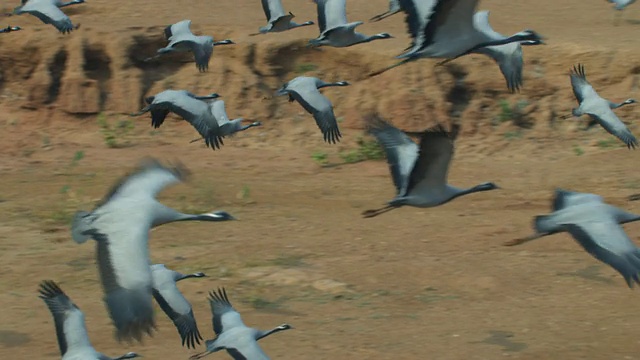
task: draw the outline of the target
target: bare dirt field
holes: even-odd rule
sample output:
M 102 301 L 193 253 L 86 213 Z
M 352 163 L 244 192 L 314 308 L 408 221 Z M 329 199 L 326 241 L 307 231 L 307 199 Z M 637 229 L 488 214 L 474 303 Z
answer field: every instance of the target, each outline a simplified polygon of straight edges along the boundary
M 581 130 L 587 119 L 560 120 L 575 104 L 567 72 L 574 63 L 584 62 L 589 79 L 603 96 L 617 101 L 638 97 L 640 6 L 629 6 L 619 27 L 613 26 L 614 10 L 604 1 L 540 1 L 482 0 L 479 9 L 491 10 L 492 27 L 506 35 L 531 27 L 546 37 L 549 45 L 525 48 L 525 86 L 519 94 L 509 94 L 497 66 L 488 58 L 475 54 L 436 69 L 433 60 L 423 60 L 369 79 L 367 74 L 389 64 L 409 44 L 402 15 L 359 27 L 364 33 L 389 32 L 396 37 L 343 49 L 308 50 L 303 45 L 319 31 L 314 26 L 277 34 L 249 37 L 265 20 L 258 0 L 94 1 L 64 9 L 81 28 L 64 37 L 32 16 L 2 18 L 2 23 L 23 26 L 21 32 L 0 35 L 0 214 L 0 359 L 59 359 L 52 317 L 36 292 L 40 280 L 55 279 L 84 312 L 92 343 L 99 351 L 113 356 L 134 350 L 148 359 L 186 359 L 197 350 L 182 349 L 174 324 L 157 308 L 159 331 L 142 344 L 117 344 L 102 298 L 92 243 L 77 245 L 70 239 L 69 222 L 76 209 L 91 209 L 116 179 L 145 157 L 182 161 L 194 172 L 191 180 L 160 193 L 161 201 L 182 211 L 195 213 L 223 209 L 240 218 L 240 222 L 171 224 L 152 230 L 149 244 L 153 261 L 185 273 L 203 270 L 209 278 L 184 280 L 179 286 L 192 304 L 204 338 L 213 338 L 206 292 L 223 285 L 247 324 L 265 329 L 286 322 L 296 328 L 259 342 L 273 359 L 639 359 L 640 294 L 627 288 L 621 276 L 586 253 L 565 233 L 517 247 L 503 247 L 501 243 L 530 233 L 533 216 L 548 212 L 554 187 L 601 194 L 609 203 L 640 213 L 640 204 L 626 201 L 627 196 L 640 191 L 637 151 L 629 151 L 603 129 Z M 354 162 L 362 150 L 362 116 L 373 109 L 407 131 L 458 120 L 463 125 L 449 179 L 452 184 L 465 187 L 492 180 L 504 189 L 466 196 L 436 209 L 402 208 L 372 219 L 363 219 L 359 213 L 392 199 L 394 191 L 385 161 Z M 140 109 L 142 98 L 167 88 L 183 88 L 199 94 L 222 93 L 230 116 L 260 119 L 264 124 L 227 140 L 222 150 L 213 152 L 200 144 L 188 144 L 197 134 L 187 123 L 172 116 L 159 130 L 151 129 L 148 117 L 129 118 L 126 114 Z M 349 80 L 353 85 L 324 91 L 334 103 L 344 138 L 340 145 L 325 144 L 312 118 L 297 104 L 271 95 L 283 82 L 304 73 L 330 81 Z M 208 73 L 199 74 L 188 56 L 170 56 L 152 65 L 140 61 L 163 45 L 162 28 L 183 19 L 192 19 L 194 32 L 233 39 L 238 45 L 216 48 Z M 387 8 L 386 0 L 348 0 L 349 21 L 366 20 Z M 299 21 L 315 20 L 315 7 L 311 2 L 283 0 Z M 638 137 L 638 106 L 629 106 L 616 111 Z M 639 224 L 624 226 L 633 241 L 640 236 Z M 5 12 L 18 5 L 18 1 L 1 1 Z M 224 352 L 209 358 L 230 358 Z

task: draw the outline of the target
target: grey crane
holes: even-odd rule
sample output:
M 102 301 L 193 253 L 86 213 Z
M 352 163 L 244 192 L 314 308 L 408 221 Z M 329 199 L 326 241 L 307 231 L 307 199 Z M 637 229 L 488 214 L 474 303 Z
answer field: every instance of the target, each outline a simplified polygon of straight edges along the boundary
M 388 11 L 385 12 L 377 15 L 371 18 L 370 21 L 379 21 L 402 11 L 403 11 L 399 0 L 389 0 L 389 2 Z
M 129 115 L 135 117 L 150 112 L 151 114 L 151 125 L 155 128 L 160 127 L 169 113 L 173 112 L 185 119 L 189 117 L 188 109 L 193 108 L 197 108 L 197 106 L 202 106 L 201 102 L 218 98 L 221 96 L 215 92 L 208 95 L 199 96 L 185 90 L 175 90 L 169 89 L 145 98 L 146 106 L 138 112 Z M 198 126 L 192 124 L 197 130 Z
M 207 122 L 210 126 L 208 132 L 209 136 L 213 136 L 215 145 L 217 140 L 217 149 L 220 145 L 224 145 L 222 139 L 228 136 L 230 137 L 235 135 L 235 133 L 243 131 L 253 127 L 262 125 L 261 121 L 252 121 L 246 125 L 241 124 L 247 119 L 241 118 L 237 118 L 233 120 L 230 120 L 225 109 L 225 102 L 222 100 L 216 100 L 209 104 L 209 113 L 213 119 Z M 191 143 L 204 139 L 207 141 L 207 138 L 201 137 L 191 141 Z M 215 146 L 211 148 L 215 150 Z
M 121 178 L 91 212 L 79 211 L 74 215 L 71 231 L 73 240 L 80 245 L 92 237 L 96 242 L 96 253 L 98 268 L 104 293 L 104 300 L 116 330 L 115 336 L 119 340 L 141 340 L 143 333 L 151 334 L 155 324 L 152 303 L 152 272 L 150 266 L 148 243 L 149 229 L 165 224 L 178 221 L 219 221 L 234 220 L 233 216 L 223 211 L 201 214 L 187 214 L 179 212 L 160 203 L 156 198 L 157 193 L 168 186 L 185 180 L 190 172 L 182 165 L 168 167 L 153 159 L 144 159 L 132 173 Z
M 198 329 L 191 305 L 179 290 L 176 284 L 179 281 L 190 278 L 201 278 L 207 276 L 201 272 L 189 274 L 183 274 L 167 268 L 164 264 L 155 264 L 151 266 L 153 285 L 153 296 L 160 307 L 172 321 L 180 334 L 182 341 L 182 345 L 191 348 L 195 348 L 195 343 L 200 344 L 202 338 Z
M 213 37 L 209 36 L 197 36 L 192 33 L 190 28 L 191 24 L 191 20 L 182 20 L 165 28 L 164 32 L 166 40 L 169 42 L 167 46 L 158 50 L 155 56 L 145 59 L 147 62 L 158 58 L 165 54 L 176 52 L 193 52 L 196 65 L 200 72 L 205 72 L 208 68 L 211 56 L 213 52 L 214 46 L 221 45 L 235 44 L 232 40 L 228 39 L 220 41 L 214 41 Z
M 152 126 L 156 128 L 160 127 L 163 123 L 168 113 L 173 112 L 191 124 L 202 137 L 193 141 L 197 141 L 203 138 L 206 144 L 214 150 L 224 144 L 222 139 L 226 136 L 231 135 L 236 132 L 245 130 L 251 127 L 261 125 L 261 122 L 254 122 L 248 125 L 241 125 L 246 120 L 241 118 L 230 121 L 229 120 L 224 109 L 224 102 L 220 103 L 209 103 L 203 100 L 215 99 L 220 96 L 214 93 L 206 96 L 197 96 L 189 92 L 182 90 L 166 90 L 151 97 L 146 98 L 145 101 L 149 104 L 136 113 L 130 114 L 132 116 L 138 116 L 150 111 L 152 115 Z
M 522 45 L 527 46 L 545 44 L 540 40 L 532 40 L 528 41 L 513 42 L 506 44 L 479 48 L 473 51 L 473 53 L 483 54 L 492 58 L 498 65 L 506 81 L 507 87 L 511 92 L 515 92 L 519 90 L 523 83 L 522 75 L 523 71 L 523 56 Z M 499 38 L 505 36 L 494 31 L 489 24 L 488 17 L 490 11 L 480 11 L 474 14 L 474 26 L 491 38 Z
M 314 25 L 314 21 L 308 21 L 301 23 L 297 23 L 291 20 L 296 16 L 289 11 L 287 15 L 283 8 L 281 0 L 262 0 L 262 6 L 268 22 L 267 26 L 260 27 L 258 33 L 250 34 L 252 36 L 269 33 L 270 32 L 282 32 L 288 30 L 305 26 Z
M 620 225 L 626 223 L 640 220 L 640 216 L 625 211 L 605 203 L 600 195 L 570 191 L 556 188 L 552 205 L 552 214 L 535 216 L 533 224 L 536 233 L 524 238 L 509 241 L 503 245 L 510 246 L 517 245 L 546 236 L 562 232 L 567 232 L 589 253 L 597 259 L 613 268 L 622 275 L 630 288 L 636 283 L 640 283 L 638 275 L 640 271 L 640 249 L 633 244 Z
M 388 33 L 381 33 L 369 36 L 355 31 L 355 28 L 364 23 L 360 21 L 348 23 L 346 16 L 346 0 L 312 0 L 317 3 L 318 22 L 320 34 L 316 39 L 309 40 L 309 46 L 319 47 L 323 45 L 337 47 L 347 47 L 358 44 L 372 41 L 380 39 L 388 39 L 393 37 Z
M 6 33 L 15 31 L 19 31 L 23 29 L 22 28 L 17 26 L 8 26 L 5 28 L 0 28 L 0 33 Z
M 351 84 L 346 81 L 341 81 L 330 83 L 325 82 L 315 77 L 299 76 L 284 84 L 276 93 L 277 96 L 289 94 L 289 102 L 298 101 L 307 112 L 312 114 L 323 135 L 325 142 L 334 143 L 339 142 L 341 135 L 336 118 L 334 113 L 332 104 L 329 99 L 320 92 L 319 89 L 332 86 L 347 86 Z
M 597 93 L 592 86 L 587 80 L 583 65 L 574 66 L 570 73 L 570 78 L 573 91 L 579 105 L 577 108 L 572 109 L 572 116 L 579 117 L 586 114 L 590 116 L 590 121 L 587 126 L 588 129 L 596 124 L 600 124 L 606 131 L 615 136 L 627 145 L 629 149 L 634 148 L 638 146 L 638 141 L 626 126 L 616 115 L 612 110 L 628 104 L 636 103 L 636 99 L 628 99 L 620 103 L 615 103 L 602 98 Z M 567 118 L 571 116 L 563 116 L 563 118 Z
M 454 152 L 454 143 L 459 130 L 459 125 L 454 124 L 451 131 L 447 132 L 441 124 L 420 132 L 420 144 L 418 145 L 405 133 L 384 120 L 377 114 L 370 114 L 366 119 L 367 131 L 377 139 L 384 148 L 393 181 L 397 191 L 395 198 L 388 202 L 386 207 L 364 211 L 362 215 L 368 218 L 373 217 L 402 206 L 410 206 L 422 208 L 435 207 L 446 203 L 458 197 L 472 193 L 500 189 L 497 185 L 489 181 L 470 188 L 462 189 L 447 184 L 448 169 Z
M 133 352 L 128 353 L 116 358 L 112 358 L 98 352 L 93 347 L 88 336 L 85 324 L 85 317 L 83 313 L 61 289 L 58 284 L 51 280 L 45 280 L 40 283 L 39 290 L 39 296 L 45 303 L 53 317 L 56 331 L 59 348 L 62 356 L 62 360 L 120 360 L 136 358 L 141 356 Z
M 614 9 L 616 10 L 616 14 L 614 18 L 614 25 L 618 25 L 620 20 L 622 16 L 622 10 L 636 1 L 637 0 L 606 0 L 609 2 L 615 4 Z
M 294 328 L 288 324 L 283 324 L 267 331 L 254 329 L 246 326 L 237 310 L 230 304 L 225 288 L 209 292 L 209 298 L 213 319 L 213 328 L 216 335 L 215 339 L 205 341 L 207 351 L 191 356 L 190 359 L 199 359 L 209 354 L 222 350 L 226 350 L 229 355 L 235 360 L 269 360 L 269 358 L 259 345 L 257 341 L 275 333 Z
M 242 125 L 242 122 L 246 120 L 243 118 L 237 118 L 233 120 L 230 120 L 226 112 L 225 106 L 225 102 L 222 100 L 217 100 L 211 103 L 212 113 L 215 119 L 218 126 L 217 133 L 223 137 L 228 136 L 232 136 L 236 133 L 257 126 L 261 126 L 261 122 L 257 121 L 254 121 L 246 125 Z
M 374 72 L 369 76 L 375 76 L 403 64 L 422 58 L 442 58 L 447 59 L 438 63 L 440 65 L 470 53 L 480 48 L 525 41 L 543 42 L 542 37 L 533 30 L 525 30 L 508 37 L 502 35 L 492 30 L 488 22 L 481 22 L 482 27 L 478 27 L 478 21 L 473 19 L 478 0 L 427 0 L 423 1 L 411 0 L 400 0 L 401 6 L 404 11 L 409 34 L 412 38 L 412 43 L 405 53 L 398 56 L 402 61 L 381 70 Z
M 22 0 L 21 5 L 14 9 L 13 14 L 18 15 L 26 13 L 30 14 L 40 19 L 43 23 L 52 25 L 62 33 L 69 33 L 73 30 L 78 28 L 80 25 L 73 25 L 70 19 L 60 8 L 63 7 L 76 4 L 84 3 L 84 0 L 74 0 L 67 2 L 63 2 L 59 0 Z

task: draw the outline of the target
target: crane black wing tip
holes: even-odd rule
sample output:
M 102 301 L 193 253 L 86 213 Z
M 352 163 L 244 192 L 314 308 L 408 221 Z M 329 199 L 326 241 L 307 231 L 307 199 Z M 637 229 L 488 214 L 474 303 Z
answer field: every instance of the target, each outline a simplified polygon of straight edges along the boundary
M 224 144 L 223 139 L 223 137 L 215 135 L 211 135 L 205 138 L 205 145 L 215 151 L 216 149 L 220 149 Z
M 335 144 L 339 142 L 340 142 L 341 135 L 338 133 L 325 133 L 324 136 L 324 141 L 331 144 Z
M 202 340 L 204 340 L 204 339 L 201 335 L 196 325 L 195 331 L 191 334 L 191 348 L 195 349 L 196 345 L 200 345 Z
M 383 129 L 392 125 L 380 115 L 380 113 L 376 111 L 367 114 L 363 118 L 366 133 L 372 134 Z
M 227 290 L 223 287 L 219 287 L 216 293 L 215 289 L 209 292 L 209 300 L 215 302 L 226 304 L 230 306 L 231 306 L 226 291 Z
M 580 77 L 584 79 L 586 79 L 586 74 L 584 69 L 584 65 L 582 63 L 578 63 L 578 64 L 573 66 L 573 67 L 570 71 L 570 75 L 574 75 Z
M 65 294 L 56 282 L 52 280 L 42 280 L 39 285 L 39 297 L 44 300 L 53 298 L 59 295 L 65 295 Z
M 182 344 L 183 348 L 185 346 L 189 349 L 195 349 L 197 345 L 195 344 L 200 345 L 203 339 L 197 327 L 197 325 L 193 324 L 196 326 L 193 332 L 190 332 L 185 335 L 181 334 L 182 340 Z

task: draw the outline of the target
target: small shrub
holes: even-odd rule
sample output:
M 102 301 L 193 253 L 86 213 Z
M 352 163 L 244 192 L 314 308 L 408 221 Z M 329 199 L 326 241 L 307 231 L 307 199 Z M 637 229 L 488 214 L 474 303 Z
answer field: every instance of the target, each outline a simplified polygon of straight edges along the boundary
M 84 151 L 76 151 L 70 165 L 72 167 L 76 166 L 79 162 L 81 160 L 84 158 Z
M 302 64 L 298 64 L 296 68 L 296 73 L 301 74 L 308 72 L 310 72 L 315 70 L 319 67 L 317 65 L 310 63 L 300 63 Z
M 126 145 L 126 138 L 134 128 L 135 126 L 133 122 L 129 120 L 120 120 L 114 127 L 107 121 L 106 116 L 102 113 L 100 113 L 97 120 L 101 130 L 106 145 L 111 148 L 117 148 L 122 147 Z
M 499 101 L 500 111 L 500 112 L 498 116 L 498 121 L 501 123 L 512 120 L 513 116 L 513 112 L 511 106 L 507 100 L 503 99 Z
M 372 139 L 367 140 L 363 137 L 359 137 L 357 141 L 359 146 L 359 150 L 366 160 L 381 160 L 387 158 L 383 147 L 376 140 Z
M 602 140 L 601 140 L 597 142 L 597 146 L 601 148 L 609 148 L 617 146 L 621 146 L 625 145 L 617 140 L 618 139 L 612 138 L 608 138 L 610 139 Z
M 353 150 L 340 152 L 340 156 L 345 163 L 354 163 L 369 160 L 380 160 L 385 159 L 386 155 L 383 147 L 374 139 L 368 139 L 362 136 L 357 139 L 358 147 Z
M 574 145 L 573 148 L 574 153 L 578 156 L 580 156 L 584 154 L 584 150 L 580 147 L 576 145 Z
M 318 152 L 313 153 L 311 157 L 317 163 L 321 165 L 327 165 L 328 163 L 328 157 L 327 153 L 318 151 Z

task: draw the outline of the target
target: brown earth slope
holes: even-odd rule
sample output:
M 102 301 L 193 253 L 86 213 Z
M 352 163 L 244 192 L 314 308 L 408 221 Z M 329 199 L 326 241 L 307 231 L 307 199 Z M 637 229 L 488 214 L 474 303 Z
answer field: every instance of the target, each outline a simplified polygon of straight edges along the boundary
M 25 31 L 0 35 L 0 171 L 2 177 L 0 235 L 0 359 L 59 359 L 51 316 L 35 292 L 40 279 L 56 279 L 86 314 L 89 336 L 97 349 L 112 356 L 132 350 L 152 359 L 186 359 L 195 352 L 181 348 L 175 328 L 158 308 L 159 332 L 140 345 L 117 344 L 102 299 L 92 244 L 76 245 L 69 237 L 68 220 L 77 209 L 90 209 L 111 184 L 144 156 L 183 160 L 195 174 L 192 180 L 161 193 L 162 201 L 183 211 L 198 212 L 224 208 L 242 221 L 222 224 L 172 224 L 151 232 L 151 260 L 183 272 L 205 271 L 209 278 L 188 280 L 179 285 L 192 304 L 204 338 L 213 338 L 206 292 L 223 285 L 247 324 L 266 329 L 286 321 L 297 328 L 260 341 L 273 359 L 498 359 L 637 359 L 640 341 L 636 339 L 638 299 L 616 272 L 587 255 L 566 233 L 515 248 L 501 247 L 502 242 L 530 233 L 532 216 L 547 212 L 554 187 L 599 193 L 613 204 L 640 213 L 640 205 L 625 201 L 627 195 L 640 191 L 640 179 L 635 168 L 637 152 L 628 150 L 600 128 L 582 132 L 585 120 L 560 120 L 575 104 L 567 74 L 572 64 L 583 62 L 590 80 L 602 95 L 615 101 L 638 96 L 640 7 L 630 5 L 620 26 L 613 26 L 613 10 L 605 1 L 482 1 L 495 30 L 507 34 L 531 27 L 548 38 L 548 45 L 525 48 L 525 86 L 519 94 L 509 94 L 496 64 L 479 54 L 459 59 L 446 67 L 434 68 L 432 59 L 420 61 L 370 79 L 368 73 L 390 64 L 408 43 L 402 15 L 359 27 L 364 33 L 389 32 L 397 37 L 344 49 L 309 50 L 303 45 L 317 34 L 317 26 L 249 38 L 265 21 L 258 1 L 139 1 L 92 1 L 65 9 L 80 29 L 64 37 L 32 16 L 1 18 L 2 24 L 21 25 Z M 495 180 L 504 190 L 472 195 L 435 209 L 400 209 L 374 219 L 362 219 L 359 213 L 389 200 L 394 195 L 386 164 L 378 160 L 322 168 L 319 163 L 351 162 L 359 153 L 363 113 L 376 110 L 404 129 L 417 130 L 438 122 L 461 121 L 462 131 L 449 179 L 454 184 L 465 186 Z M 265 124 L 228 140 L 220 152 L 187 142 L 196 136 L 190 125 L 175 118 L 153 131 L 147 117 L 131 119 L 125 115 L 140 108 L 142 98 L 167 88 L 182 88 L 198 93 L 218 92 L 224 96 L 230 116 L 260 119 Z M 324 91 L 334 103 L 343 131 L 343 142 L 334 146 L 324 144 L 312 119 L 297 105 L 271 95 L 283 82 L 304 73 L 330 80 L 349 80 L 353 85 Z M 140 62 L 163 45 L 162 27 L 188 17 L 195 32 L 234 40 L 238 45 L 216 48 L 208 73 L 199 74 L 188 56 L 170 56 L 154 64 Z M 385 0 L 348 0 L 349 20 L 365 20 L 387 8 Z M 300 21 L 315 20 L 315 7 L 308 1 L 283 1 Z M 637 136 L 637 105 L 616 111 Z M 637 224 L 624 227 L 634 241 L 640 234 Z M 11 10 L 18 2 L 2 1 L 0 8 Z

